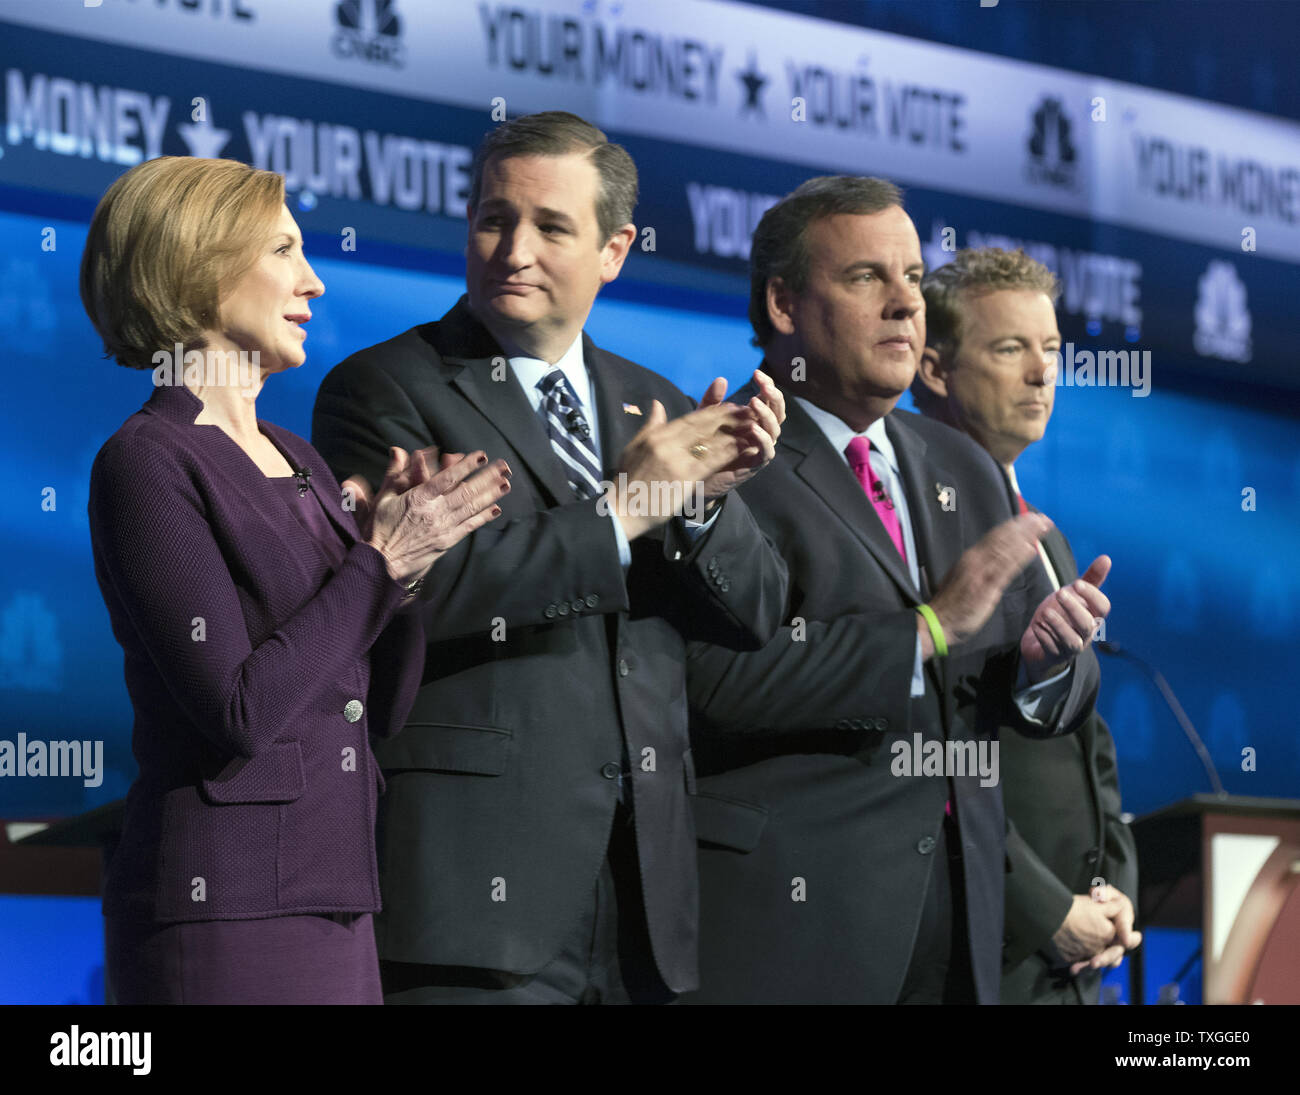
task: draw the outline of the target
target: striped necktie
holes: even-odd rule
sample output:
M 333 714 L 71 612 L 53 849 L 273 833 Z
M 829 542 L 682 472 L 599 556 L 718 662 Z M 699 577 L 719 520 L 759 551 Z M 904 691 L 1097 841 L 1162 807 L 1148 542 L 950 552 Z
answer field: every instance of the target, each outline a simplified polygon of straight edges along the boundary
M 563 465 L 570 485 L 578 499 L 595 498 L 601 494 L 601 463 L 592 445 L 592 434 L 578 399 L 562 370 L 554 367 L 537 383 L 543 397 L 542 406 L 548 435 L 553 449 Z

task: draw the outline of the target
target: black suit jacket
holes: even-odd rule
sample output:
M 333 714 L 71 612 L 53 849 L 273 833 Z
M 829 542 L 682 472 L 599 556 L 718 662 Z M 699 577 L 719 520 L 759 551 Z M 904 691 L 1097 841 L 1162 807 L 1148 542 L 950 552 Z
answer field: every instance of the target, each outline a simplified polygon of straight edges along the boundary
M 686 1002 L 892 1003 L 906 975 L 949 785 L 944 778 L 892 775 L 894 742 L 993 741 L 1004 724 L 1037 735 L 1073 731 L 1091 707 L 1097 680 L 1096 658 L 1089 649 L 1078 660 L 1057 722 L 1045 727 L 1026 722 L 1012 701 L 1022 633 L 1049 586 L 1041 567 L 1022 571 L 983 630 L 952 656 L 926 664 L 926 697 L 910 698 L 918 605 L 930 592 L 914 589 L 909 573 L 847 463 L 788 391 L 789 413 L 773 463 L 741 493 L 790 566 L 789 600 L 782 632 L 758 653 L 737 654 L 704 644 L 692 646 L 689 680 L 699 784 L 696 818 L 701 847 L 701 990 Z M 1013 512 L 999 471 L 986 452 L 956 430 L 895 410 L 885 424 L 897 454 L 925 583 L 936 589 L 962 552 Z M 982 787 L 977 773 L 952 780 L 955 817 L 960 825 L 976 990 L 981 1002 L 997 1002 L 1001 960 L 1005 825 L 999 786 Z M 955 506 L 945 510 L 939 495 L 943 487 L 955 488 Z
M 1072 979 L 1050 940 L 1068 912 L 1073 895 L 1087 893 L 1093 878 L 1100 877 L 1137 903 L 1137 860 L 1134 836 L 1122 818 L 1115 745 L 1105 721 L 1094 711 L 1075 735 L 1041 742 L 1028 742 L 1015 735 L 1004 735 L 1001 755 L 1004 799 L 1008 822 L 1007 847 L 1011 870 L 1007 877 L 1004 967 L 1001 991 L 1002 1003 L 1097 1003 L 1100 989 L 1101 972 L 1087 970 Z M 1062 586 L 1078 578 L 1077 566 L 1068 541 L 1055 527 L 1043 538 L 1043 545 Z
M 507 460 L 514 474 L 501 516 L 438 559 L 426 584 L 428 644 L 424 682 L 401 740 L 376 750 L 389 784 L 380 817 L 380 866 L 385 909 L 375 932 L 382 959 L 535 973 L 553 957 L 588 901 L 608 843 L 621 767 L 629 758 L 638 850 L 653 957 L 667 987 L 679 992 L 695 986 L 698 893 L 694 833 L 686 796 L 693 785 L 685 687 L 686 640 L 703 639 L 740 650 L 760 646 L 779 625 L 787 573 L 739 497 L 727 497 L 713 526 L 693 546 L 677 527 L 633 541 L 629 572 L 621 567 L 612 519 L 599 513 L 596 501 L 576 502 L 541 422 L 497 345 L 462 299 L 447 315 L 352 356 L 326 376 L 316 400 L 313 441 L 341 476 L 361 472 L 375 485 L 382 479 L 389 445 L 466 452 L 477 449 Z M 584 334 L 584 355 L 593 383 L 604 463 L 609 469 L 658 398 L 673 418 L 692 409 L 692 402 L 663 377 L 595 347 Z

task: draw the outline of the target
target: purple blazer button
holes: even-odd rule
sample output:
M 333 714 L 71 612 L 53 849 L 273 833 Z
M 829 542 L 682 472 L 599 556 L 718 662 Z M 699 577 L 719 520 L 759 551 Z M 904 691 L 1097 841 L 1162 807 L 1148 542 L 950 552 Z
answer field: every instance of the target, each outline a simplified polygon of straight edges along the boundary
M 364 708 L 362 703 L 356 699 L 349 700 L 343 710 L 343 717 L 350 723 L 356 723 L 362 716 Z

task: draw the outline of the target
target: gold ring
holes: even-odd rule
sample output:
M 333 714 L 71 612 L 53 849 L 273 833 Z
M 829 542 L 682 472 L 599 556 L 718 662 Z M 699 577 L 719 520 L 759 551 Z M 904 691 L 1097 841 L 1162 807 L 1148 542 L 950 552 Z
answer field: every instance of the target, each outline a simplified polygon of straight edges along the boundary
M 702 443 L 697 443 L 692 445 L 689 451 L 696 459 L 703 460 L 709 451 L 707 445 Z

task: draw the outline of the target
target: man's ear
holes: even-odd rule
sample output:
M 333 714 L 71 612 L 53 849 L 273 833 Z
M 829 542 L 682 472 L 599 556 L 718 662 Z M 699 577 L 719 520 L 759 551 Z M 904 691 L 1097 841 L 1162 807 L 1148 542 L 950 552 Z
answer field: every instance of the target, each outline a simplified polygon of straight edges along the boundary
M 765 291 L 767 312 L 769 321 L 775 331 L 784 335 L 795 334 L 795 325 L 793 313 L 794 295 L 785 281 L 779 277 L 770 277 L 767 282 Z
M 634 224 L 628 223 L 614 233 L 602 248 L 601 284 L 607 284 L 616 279 L 637 236 L 637 230 Z
M 949 371 L 945 364 L 945 355 L 941 354 L 935 347 L 927 345 L 923 350 L 917 372 L 917 379 L 932 393 L 938 398 L 946 401 L 948 397 L 948 379 Z

